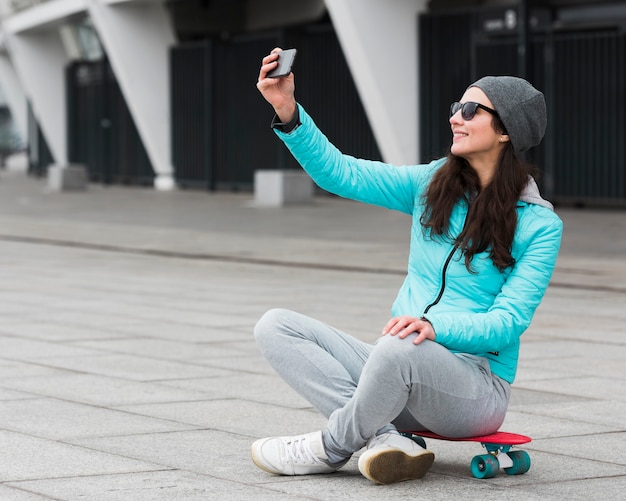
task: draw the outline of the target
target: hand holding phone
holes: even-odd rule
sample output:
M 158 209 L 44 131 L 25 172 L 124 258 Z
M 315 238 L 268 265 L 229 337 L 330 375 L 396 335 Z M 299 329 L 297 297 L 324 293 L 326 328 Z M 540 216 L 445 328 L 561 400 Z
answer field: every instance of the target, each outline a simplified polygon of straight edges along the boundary
M 287 76 L 290 72 L 297 53 L 297 49 L 286 49 L 278 52 L 277 67 L 267 73 L 267 78 L 275 78 Z
M 257 83 L 257 88 L 261 93 L 266 101 L 273 107 L 276 114 L 284 123 L 289 122 L 294 115 L 297 105 L 295 98 L 295 85 L 293 73 L 290 73 L 292 64 L 296 53 L 296 49 L 282 50 L 277 47 L 271 53 L 264 57 L 261 66 Z

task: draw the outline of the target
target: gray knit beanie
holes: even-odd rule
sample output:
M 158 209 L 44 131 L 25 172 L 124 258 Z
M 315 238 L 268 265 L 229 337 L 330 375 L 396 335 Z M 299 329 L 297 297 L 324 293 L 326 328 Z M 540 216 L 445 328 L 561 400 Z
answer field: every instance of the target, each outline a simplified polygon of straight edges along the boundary
M 532 86 L 529 82 L 521 78 L 509 76 L 487 76 L 480 79 L 468 87 L 478 87 L 485 93 L 493 105 L 505 127 L 515 152 L 521 152 L 539 144 L 544 136 L 547 121 L 546 106 L 543 94 Z

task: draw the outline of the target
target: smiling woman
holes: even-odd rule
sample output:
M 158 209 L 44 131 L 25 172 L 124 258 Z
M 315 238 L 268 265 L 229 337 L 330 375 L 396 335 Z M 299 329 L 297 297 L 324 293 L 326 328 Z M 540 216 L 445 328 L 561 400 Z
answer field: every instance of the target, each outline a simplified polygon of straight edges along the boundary
M 516 154 L 540 142 L 546 125 L 544 96 L 526 81 L 515 77 L 486 77 L 469 86 L 459 102 L 451 106 L 452 143 L 449 156 L 424 165 L 398 167 L 343 155 L 321 132 L 295 98 L 294 74 L 275 79 L 266 76 L 276 67 L 278 49 L 263 59 L 257 87 L 276 112 L 272 127 L 313 180 L 324 189 L 341 196 L 407 213 L 413 217 L 408 272 L 393 304 L 391 319 L 385 324 L 377 344 L 369 344 L 311 318 L 285 309 L 270 310 L 258 321 L 254 332 L 259 348 L 277 372 L 329 420 L 325 429 L 303 435 L 264 438 L 253 443 L 251 451 L 255 465 L 273 474 L 296 475 L 333 472 L 345 465 L 355 451 L 367 447 L 357 462 L 362 475 L 379 484 L 421 478 L 431 466 L 435 455 L 399 434 L 397 429 L 426 430 L 452 438 L 495 433 L 504 419 L 517 366 L 520 336 L 528 327 L 549 283 L 560 245 L 562 224 L 549 203 L 541 198 L 529 168 Z

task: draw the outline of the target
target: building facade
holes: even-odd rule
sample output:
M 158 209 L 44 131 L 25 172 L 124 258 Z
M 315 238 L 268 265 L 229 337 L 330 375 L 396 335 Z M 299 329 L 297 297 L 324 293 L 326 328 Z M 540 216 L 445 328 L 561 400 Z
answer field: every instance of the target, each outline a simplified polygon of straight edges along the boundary
M 265 33 L 316 22 L 325 16 L 329 16 L 339 39 L 377 142 L 386 160 L 402 163 L 414 161 L 417 156 L 415 116 L 404 112 L 417 106 L 416 85 L 415 18 L 426 2 L 395 1 L 393 10 L 383 1 L 260 0 L 232 1 L 172 0 L 2 0 L 0 12 L 2 18 L 1 33 L 0 84 L 11 97 L 8 104 L 19 130 L 32 143 L 36 138 L 28 137 L 28 108 L 34 118 L 55 164 L 62 166 L 72 163 L 68 146 L 71 142 L 68 120 L 67 69 L 73 62 L 96 61 L 106 56 L 154 173 L 154 186 L 158 189 L 172 189 L 176 184 L 175 166 L 172 161 L 170 50 L 181 43 Z M 378 63 L 386 60 L 405 61 L 392 72 L 380 70 Z M 259 45 L 259 56 L 274 47 Z M 82 68 L 83 77 L 89 71 Z M 107 128 L 106 118 L 101 126 Z
M 471 80 L 487 73 L 508 73 L 526 77 L 556 103 L 561 96 L 568 100 L 551 107 L 551 123 L 557 126 L 561 115 L 581 124 L 568 134 L 583 135 L 595 119 L 613 131 L 590 143 L 585 151 L 571 151 L 567 138 L 550 129 L 542 151 L 534 152 L 530 158 L 548 167 L 544 190 L 567 203 L 604 203 L 626 205 L 626 184 L 624 180 L 624 121 L 611 116 L 611 106 L 623 117 L 626 2 L 479 0 L 152 0 L 0 0 L 0 83 L 17 141 L 11 144 L 27 144 L 33 170 L 44 175 L 49 164 L 61 169 L 74 164 L 85 164 L 94 182 L 147 184 L 163 191 L 186 185 L 212 189 L 250 189 L 254 169 L 295 167 L 266 129 L 271 112 L 254 89 L 260 58 L 275 46 L 295 46 L 300 50 L 296 64 L 298 95 L 329 136 L 346 152 L 399 164 L 413 164 L 446 152 L 446 103 L 457 98 Z M 598 173 L 598 162 L 606 172 L 598 180 L 585 171 L 591 165 L 576 166 L 577 187 L 568 187 L 560 180 L 568 175 L 561 159 L 570 165 L 583 155 Z M 603 112 L 579 104 L 586 101 L 600 100 Z M 577 49 L 590 61 L 578 69 Z M 600 74 L 597 78 L 584 78 L 585 72 Z M 558 79 L 568 67 L 568 79 Z

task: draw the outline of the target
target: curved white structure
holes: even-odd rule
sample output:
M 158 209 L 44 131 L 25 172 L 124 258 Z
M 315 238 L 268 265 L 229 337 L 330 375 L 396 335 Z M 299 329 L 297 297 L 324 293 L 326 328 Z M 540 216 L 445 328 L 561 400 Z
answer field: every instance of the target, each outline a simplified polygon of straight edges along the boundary
M 89 17 L 107 54 L 156 174 L 155 187 L 166 191 L 175 186 L 171 162 L 170 101 L 168 50 L 176 42 L 166 7 L 160 0 L 0 0 L 0 36 L 6 51 L 0 54 L 0 82 L 20 131 L 26 131 L 25 100 L 29 101 L 57 164 L 67 165 L 67 138 L 64 69 L 77 50 L 66 27 L 78 17 Z M 414 164 L 419 158 L 418 132 L 417 13 L 426 9 L 427 0 L 307 0 L 295 10 L 293 2 L 252 0 L 247 4 L 248 26 L 265 26 L 272 18 L 297 21 L 299 16 L 319 16 L 325 7 L 330 15 L 355 81 L 384 160 L 400 164 Z

